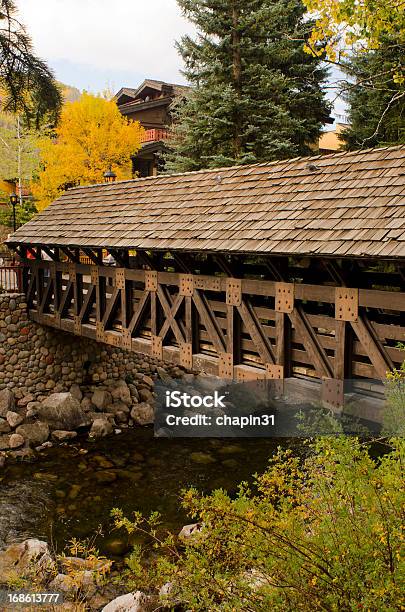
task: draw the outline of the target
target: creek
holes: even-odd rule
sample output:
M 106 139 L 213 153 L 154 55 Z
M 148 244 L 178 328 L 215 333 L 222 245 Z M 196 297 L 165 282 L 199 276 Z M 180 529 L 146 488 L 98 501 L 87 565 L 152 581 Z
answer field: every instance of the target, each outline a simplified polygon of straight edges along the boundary
M 103 532 L 94 539 L 101 553 L 115 557 L 125 554 L 130 548 L 125 534 L 114 531 L 110 516 L 111 508 L 118 507 L 129 515 L 136 509 L 147 514 L 158 510 L 162 515 L 165 527 L 176 532 L 186 523 L 192 522 L 186 515 L 180 505 L 181 490 L 192 485 L 205 492 L 222 487 L 233 494 L 239 482 L 252 479 L 252 474 L 263 471 L 278 446 L 291 446 L 299 442 L 286 439 L 176 439 L 154 438 L 152 428 L 137 428 L 93 443 L 83 440 L 67 446 L 56 446 L 43 451 L 39 459 L 32 463 L 7 464 L 0 477 L 0 550 L 11 543 L 34 537 L 48 541 L 58 552 L 62 552 L 67 542 L 73 538 L 84 539 L 93 538 L 98 531 Z

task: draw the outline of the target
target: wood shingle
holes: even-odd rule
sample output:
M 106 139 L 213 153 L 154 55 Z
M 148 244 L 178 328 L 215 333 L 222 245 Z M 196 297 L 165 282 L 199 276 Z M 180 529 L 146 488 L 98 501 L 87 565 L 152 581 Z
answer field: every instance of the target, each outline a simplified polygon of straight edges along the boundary
M 358 151 L 254 165 L 201 171 L 176 175 L 164 175 L 114 183 L 72 188 L 30 222 L 18 229 L 8 242 L 13 245 L 20 244 L 83 247 L 235 252 L 252 252 L 274 254 L 399 257 L 405 257 L 405 146 Z

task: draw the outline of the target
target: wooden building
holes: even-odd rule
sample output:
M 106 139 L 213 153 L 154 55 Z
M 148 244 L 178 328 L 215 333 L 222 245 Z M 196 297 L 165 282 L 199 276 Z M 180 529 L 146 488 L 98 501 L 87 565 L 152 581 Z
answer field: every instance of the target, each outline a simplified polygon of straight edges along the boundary
M 30 316 L 35 321 L 130 350 L 138 351 L 223 377 L 241 380 L 296 377 L 320 381 L 326 401 L 334 405 L 343 404 L 344 380 L 353 379 L 362 387 L 370 379 L 384 380 L 387 371 L 399 366 L 405 358 L 397 343 L 405 341 L 405 147 L 395 147 L 172 175 L 164 175 L 117 183 L 73 188 L 14 234 L 8 242 L 26 262 L 25 283 Z M 101 251 L 104 247 L 114 256 L 117 267 L 102 266 Z M 91 265 L 79 264 L 81 252 L 90 257 Z M 36 261 L 26 260 L 28 250 L 36 253 Z M 40 259 L 44 252 L 54 261 Z M 60 262 L 63 253 L 70 263 Z
M 169 136 L 169 128 L 171 120 L 169 107 L 175 98 L 184 96 L 190 87 L 146 79 L 137 89 L 123 88 L 114 96 L 121 113 L 132 121 L 139 121 L 145 130 L 141 149 L 133 159 L 133 170 L 141 177 L 156 175 L 158 171 L 161 155 L 165 150 L 165 143 Z

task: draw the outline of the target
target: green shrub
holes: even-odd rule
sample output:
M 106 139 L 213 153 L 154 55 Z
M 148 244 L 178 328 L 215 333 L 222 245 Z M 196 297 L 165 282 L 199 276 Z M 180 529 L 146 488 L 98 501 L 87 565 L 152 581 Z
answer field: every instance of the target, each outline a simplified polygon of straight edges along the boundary
M 162 602 L 172 606 L 182 601 L 188 610 L 279 611 L 393 611 L 401 609 L 404 565 L 400 555 L 403 544 L 404 494 L 403 483 L 404 443 L 403 439 L 392 439 L 390 452 L 376 460 L 371 457 L 366 446 L 356 439 L 341 436 L 322 439 L 314 443 L 311 454 L 304 460 L 294 457 L 290 451 L 278 451 L 264 474 L 257 476 L 253 487 L 242 484 L 236 497 L 232 499 L 223 489 L 206 496 L 193 489 L 184 492 L 182 503 L 192 518 L 202 524 L 202 531 L 181 543 L 173 536 L 162 536 L 159 515 L 154 514 L 146 521 L 139 512 L 130 521 L 118 510 L 113 511 L 117 527 L 126 527 L 129 532 L 147 533 L 154 543 L 155 552 L 146 556 L 141 545 L 137 545 L 128 560 L 127 577 L 136 588 L 155 587 L 171 581 L 171 591 Z

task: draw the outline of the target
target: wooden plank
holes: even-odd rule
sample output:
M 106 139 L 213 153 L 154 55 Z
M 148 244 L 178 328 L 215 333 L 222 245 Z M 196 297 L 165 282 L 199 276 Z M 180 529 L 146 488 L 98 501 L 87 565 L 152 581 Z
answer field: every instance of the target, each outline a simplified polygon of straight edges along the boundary
M 333 377 L 332 369 L 325 351 L 316 337 L 316 334 L 306 318 L 305 313 L 301 305 L 297 305 L 292 313 L 288 314 L 290 320 L 301 340 L 320 378 L 324 377 L 331 378 Z
M 96 321 L 101 322 L 103 318 L 105 310 L 106 304 L 106 281 L 105 277 L 100 276 L 100 267 L 99 269 L 99 274 L 96 286 Z
M 136 309 L 127 327 L 128 330 L 134 335 L 136 335 L 139 326 L 146 312 L 149 301 L 151 294 L 148 292 L 144 292 L 143 296 L 138 304 Z
M 358 321 L 351 321 L 351 325 L 359 340 L 364 348 L 366 353 L 374 367 L 377 374 L 381 379 L 385 379 L 387 372 L 393 369 L 393 364 L 391 359 L 384 349 L 377 335 L 367 319 L 359 318 Z
M 53 280 L 50 278 L 48 278 L 47 286 L 46 286 L 40 305 L 39 303 L 38 312 L 43 315 L 45 308 L 49 307 L 50 300 L 52 296 L 51 292 L 53 285 Z
M 170 305 L 169 300 L 170 298 L 166 288 L 158 284 L 157 292 L 157 296 L 165 314 L 166 319 L 160 332 L 157 334 L 163 338 L 166 336 L 169 328 L 171 328 L 176 338 L 176 341 L 180 344 L 186 342 L 185 333 L 181 323 L 177 322 L 173 313 L 176 313 L 183 300 L 183 296 L 177 295 L 172 306 Z
M 111 296 L 107 303 L 107 306 L 103 316 L 102 321 L 104 328 L 107 329 L 110 325 L 111 321 L 115 314 L 118 306 L 120 295 L 120 290 L 115 287 Z
M 67 284 L 66 288 L 62 296 L 59 311 L 61 318 L 65 317 L 69 308 L 70 308 L 71 302 L 73 298 L 73 283 L 69 280 Z
M 401 292 L 383 291 L 377 290 L 359 289 L 359 305 L 372 308 L 392 310 L 405 311 L 405 293 Z
M 344 320 L 337 320 L 336 323 L 335 344 L 334 361 L 334 374 L 333 378 L 343 380 L 352 376 L 352 361 L 353 355 L 352 351 L 353 347 L 352 337 L 350 333 L 350 325 Z
M 270 342 L 263 332 L 260 322 L 249 299 L 244 297 L 242 304 L 237 307 L 238 311 L 247 330 L 258 351 L 263 363 L 275 363 L 275 357 Z
M 163 291 L 160 287 L 158 290 L 158 296 L 166 316 L 164 323 L 158 334 L 162 339 L 163 342 L 170 328 L 171 328 L 179 344 L 187 342 L 185 331 L 180 323 L 176 322 L 175 317 L 184 299 L 183 295 L 178 294 L 175 298 L 173 303 L 170 306 L 167 296 L 163 296 Z
M 288 377 L 291 376 L 291 327 L 289 319 L 285 313 L 277 312 L 275 322 L 276 320 L 275 349 L 275 363 L 283 366 L 284 373 L 284 377 Z
M 193 348 L 193 340 L 194 336 L 193 331 L 193 305 L 191 296 L 187 296 L 184 298 L 185 308 L 185 333 L 186 343 L 191 345 Z
M 226 352 L 226 344 L 224 336 L 208 303 L 204 295 L 199 290 L 195 289 L 193 295 L 193 300 L 202 322 L 208 333 L 217 353 Z
M 96 294 L 96 288 L 94 285 L 90 285 L 88 289 L 79 314 L 80 319 L 82 324 L 87 323 L 95 300 Z

